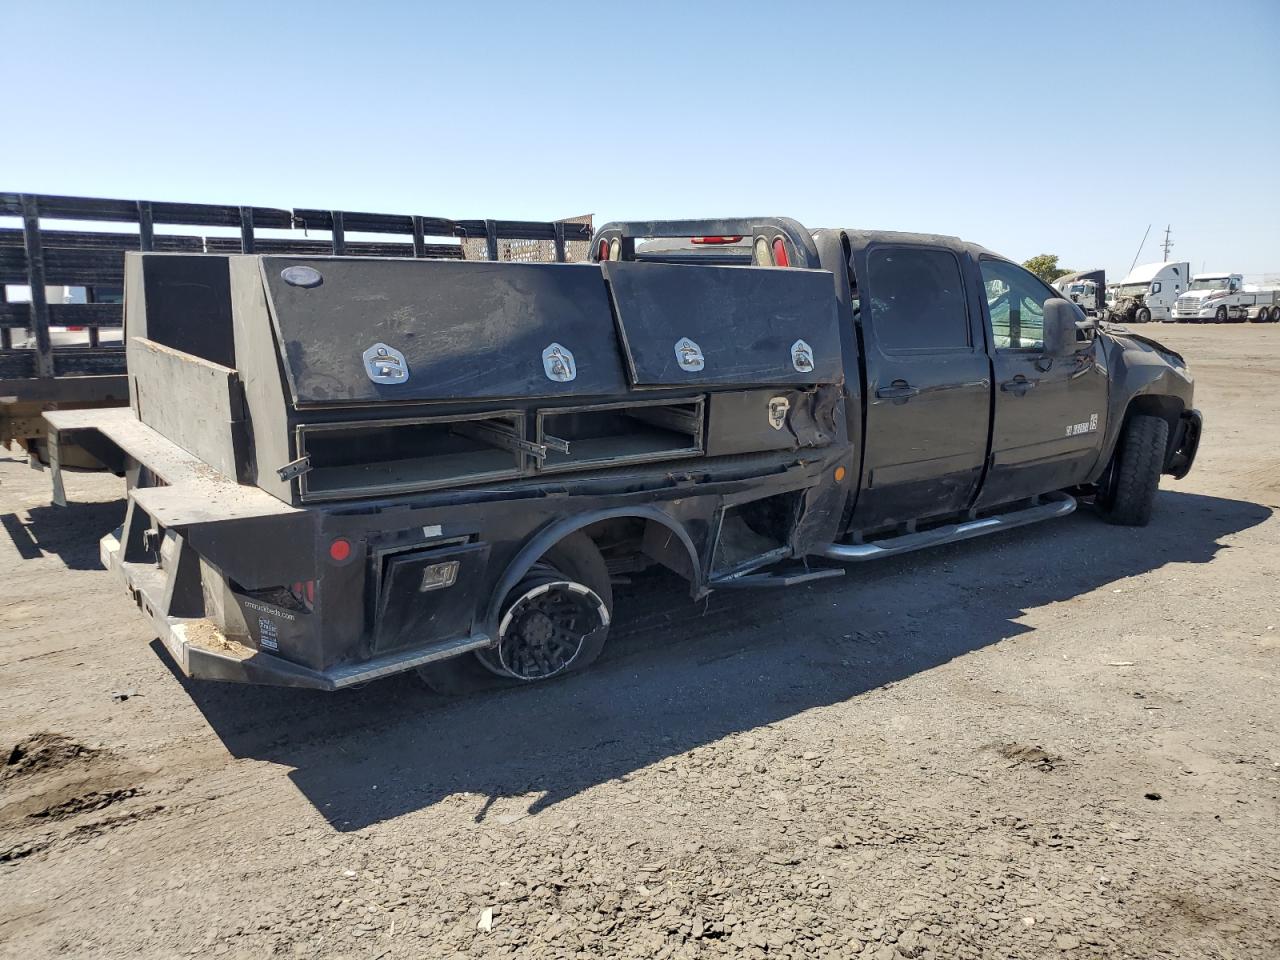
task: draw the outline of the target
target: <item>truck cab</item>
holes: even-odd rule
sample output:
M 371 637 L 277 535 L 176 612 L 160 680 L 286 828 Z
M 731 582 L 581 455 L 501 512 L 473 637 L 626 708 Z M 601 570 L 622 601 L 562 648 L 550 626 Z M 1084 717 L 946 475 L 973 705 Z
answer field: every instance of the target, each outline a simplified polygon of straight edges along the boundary
M 1174 319 L 1173 309 L 1178 297 L 1187 289 L 1190 263 L 1186 262 L 1160 262 L 1136 266 L 1116 287 L 1111 307 L 1113 318 L 1124 323 L 1167 322 Z
M 1251 313 L 1258 305 L 1257 291 L 1246 292 L 1244 288 L 1243 275 L 1235 273 L 1203 273 L 1195 276 L 1185 294 L 1178 299 L 1175 309 L 1175 318 L 1192 322 L 1219 322 L 1242 321 L 1249 319 Z M 1263 307 L 1265 313 L 1271 302 L 1269 297 Z

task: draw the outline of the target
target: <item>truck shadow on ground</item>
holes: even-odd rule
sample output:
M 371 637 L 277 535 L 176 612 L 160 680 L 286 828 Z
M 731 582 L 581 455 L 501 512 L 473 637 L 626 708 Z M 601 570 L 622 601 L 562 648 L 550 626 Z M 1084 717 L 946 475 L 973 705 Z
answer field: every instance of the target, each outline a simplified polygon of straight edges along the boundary
M 104 502 L 74 503 L 67 507 L 48 505 L 30 507 L 26 511 L 26 520 L 14 512 L 0 514 L 0 524 L 9 536 L 22 560 L 34 560 L 50 555 L 57 556 L 70 570 L 101 570 L 98 541 L 103 534 L 120 526 L 126 511 L 126 501 L 122 498 Z
M 1273 511 L 1256 503 L 1167 491 L 1160 494 L 1157 520 L 1146 530 L 1111 527 L 1084 509 L 1064 520 L 850 569 L 847 576 L 786 591 L 726 592 L 693 604 L 680 583 L 664 576 L 644 579 L 617 592 L 616 631 L 601 661 L 582 674 L 559 682 L 453 700 L 432 696 L 412 677 L 399 677 L 338 694 L 181 681 L 231 754 L 290 766 L 293 783 L 337 831 L 354 830 L 422 808 L 459 793 L 479 794 L 479 821 L 493 804 L 538 795 L 523 806 L 533 815 L 559 801 L 701 745 L 858 695 L 1031 630 L 1017 621 L 1025 612 L 1170 563 L 1204 563 L 1231 546 L 1221 539 L 1265 521 Z

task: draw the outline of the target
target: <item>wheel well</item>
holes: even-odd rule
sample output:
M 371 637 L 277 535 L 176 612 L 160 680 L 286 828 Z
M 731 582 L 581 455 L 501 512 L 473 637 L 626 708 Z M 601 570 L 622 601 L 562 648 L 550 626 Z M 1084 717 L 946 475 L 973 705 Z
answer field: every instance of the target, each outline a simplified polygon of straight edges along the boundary
M 607 550 L 619 545 L 625 550 L 638 535 L 638 550 L 645 556 L 664 565 L 689 580 L 694 597 L 700 597 L 704 591 L 697 551 L 689 534 L 678 521 L 653 506 L 599 511 L 562 520 L 547 527 L 528 541 L 507 568 L 490 599 L 486 623 L 491 631 L 496 630 L 502 600 L 538 559 L 554 546 L 577 533 L 584 533 L 607 558 Z

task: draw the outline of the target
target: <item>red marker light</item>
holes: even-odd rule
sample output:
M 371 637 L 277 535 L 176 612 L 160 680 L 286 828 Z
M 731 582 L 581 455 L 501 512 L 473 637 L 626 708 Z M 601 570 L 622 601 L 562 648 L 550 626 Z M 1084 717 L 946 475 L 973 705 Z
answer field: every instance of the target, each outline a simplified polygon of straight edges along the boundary
M 331 542 L 329 549 L 329 554 L 332 560 L 339 562 L 345 561 L 351 556 L 352 548 L 350 542 L 343 538 L 337 538 Z
M 717 245 L 738 243 L 743 239 L 742 235 L 732 235 L 730 236 L 700 236 L 691 238 L 691 242 L 696 245 Z
M 607 240 L 601 238 L 598 248 L 598 260 L 605 261 L 609 259 L 609 244 Z
M 785 245 L 781 237 L 775 237 L 772 243 L 772 247 L 774 264 L 779 267 L 789 267 L 789 259 Z

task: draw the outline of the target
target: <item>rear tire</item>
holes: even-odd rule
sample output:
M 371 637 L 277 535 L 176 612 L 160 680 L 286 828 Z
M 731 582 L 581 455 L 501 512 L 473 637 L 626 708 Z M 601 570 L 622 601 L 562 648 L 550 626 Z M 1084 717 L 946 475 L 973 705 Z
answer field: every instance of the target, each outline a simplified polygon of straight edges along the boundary
M 1280 305 L 1273 305 L 1270 309 L 1268 318 L 1269 322 L 1280 322 Z
M 569 664 L 545 677 L 519 678 L 503 671 L 501 661 L 493 648 L 418 668 L 417 673 L 426 685 L 439 694 L 454 696 L 524 685 L 571 674 L 584 669 L 600 656 L 607 639 L 609 627 L 607 622 L 585 636 Z M 602 605 L 611 618 L 613 603 L 610 579 L 605 562 L 594 542 L 580 531 L 569 535 L 550 548 L 504 600 L 503 612 L 533 585 L 531 579 L 569 581 L 587 588 Z
M 1106 494 L 1101 500 L 1102 514 L 1108 522 L 1119 525 L 1144 526 L 1150 522 L 1160 476 L 1163 468 L 1168 438 L 1168 423 L 1162 417 L 1134 415 L 1125 424 L 1113 462 Z

